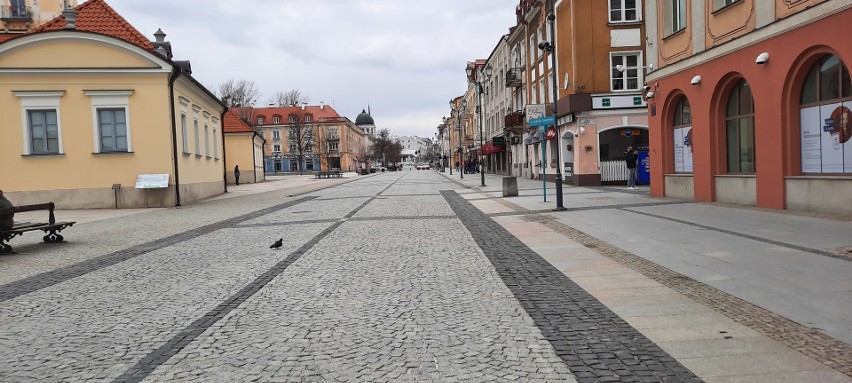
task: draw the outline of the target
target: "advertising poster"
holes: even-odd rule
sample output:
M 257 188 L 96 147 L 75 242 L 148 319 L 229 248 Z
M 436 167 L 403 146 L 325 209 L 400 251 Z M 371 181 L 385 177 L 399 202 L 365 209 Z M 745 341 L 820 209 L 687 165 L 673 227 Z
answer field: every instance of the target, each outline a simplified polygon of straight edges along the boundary
M 801 109 L 801 135 L 802 169 L 803 173 L 852 173 L 852 102 L 845 102 Z
M 842 131 L 838 120 L 836 123 L 835 118 L 839 115 L 843 108 L 841 103 L 820 106 L 820 113 L 822 130 L 821 135 L 822 161 L 822 173 L 843 173 L 843 144 Z
M 821 142 L 822 128 L 819 107 L 811 107 L 809 108 L 802 108 L 800 112 L 801 124 L 801 139 L 802 173 L 818 173 L 822 172 L 822 151 Z
M 837 121 L 836 124 L 840 127 L 841 141 L 843 146 L 844 158 L 844 173 L 852 173 L 852 101 L 845 101 L 842 107 L 835 117 Z
M 692 173 L 693 171 L 692 132 L 691 127 L 675 128 L 674 131 L 674 145 L 675 167 L 675 172 L 680 173 Z

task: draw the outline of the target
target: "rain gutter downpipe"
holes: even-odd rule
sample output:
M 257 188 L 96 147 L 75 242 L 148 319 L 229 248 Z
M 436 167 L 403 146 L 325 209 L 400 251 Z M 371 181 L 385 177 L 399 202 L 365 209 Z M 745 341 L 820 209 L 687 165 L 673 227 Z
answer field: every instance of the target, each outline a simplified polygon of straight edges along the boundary
M 169 78 L 169 107 L 171 119 L 173 161 L 175 177 L 175 195 L 176 201 L 175 206 L 177 207 L 181 206 L 180 187 L 179 166 L 177 146 L 176 122 L 176 118 L 174 100 L 174 84 L 180 74 L 181 70 L 179 66 L 172 64 L 173 68 Z

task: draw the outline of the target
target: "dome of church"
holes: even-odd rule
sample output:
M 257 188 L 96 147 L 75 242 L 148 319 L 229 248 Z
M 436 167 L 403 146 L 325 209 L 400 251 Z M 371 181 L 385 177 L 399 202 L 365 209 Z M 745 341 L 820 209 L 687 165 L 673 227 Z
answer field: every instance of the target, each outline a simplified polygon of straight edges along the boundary
M 366 110 L 362 109 L 362 112 L 356 117 L 355 124 L 359 126 L 364 125 L 375 125 L 374 120 L 371 116 L 371 115 L 366 112 Z

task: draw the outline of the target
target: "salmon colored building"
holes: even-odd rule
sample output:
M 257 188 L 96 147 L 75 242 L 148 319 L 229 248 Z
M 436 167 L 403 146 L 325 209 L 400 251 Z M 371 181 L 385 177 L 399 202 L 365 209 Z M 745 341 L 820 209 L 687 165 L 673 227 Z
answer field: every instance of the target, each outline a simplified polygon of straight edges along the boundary
M 230 110 L 224 114 L 223 122 L 225 137 L 225 150 L 227 154 L 225 167 L 227 181 L 230 185 L 236 183 L 235 170 L 239 166 L 241 183 L 255 183 L 265 181 L 263 158 L 263 152 L 266 140 L 255 130 Z
M 742 204 L 776 209 L 844 214 L 852 214 L 852 84 L 848 70 L 852 60 L 852 22 L 852 3 L 846 1 L 666 0 L 661 2 L 645 2 L 649 43 L 648 54 L 660 68 L 647 76 L 650 131 L 651 195 Z
M 52 201 L 60 208 L 118 208 L 153 206 L 172 206 L 225 192 L 224 138 L 221 122 L 225 107 L 220 100 L 192 77 L 189 61 L 172 61 L 172 48 L 160 31 L 151 42 L 102 0 L 89 0 L 65 14 L 27 33 L 0 43 L 0 186 L 11 201 L 19 205 Z
M 317 105 L 277 106 L 246 108 L 233 108 L 232 110 L 256 129 L 266 140 L 263 151 L 265 171 L 269 173 L 337 170 L 352 171 L 365 166 L 363 155 L 369 145 L 364 130 L 347 118 L 339 115 L 333 107 L 321 103 Z M 303 151 L 299 159 L 299 146 Z

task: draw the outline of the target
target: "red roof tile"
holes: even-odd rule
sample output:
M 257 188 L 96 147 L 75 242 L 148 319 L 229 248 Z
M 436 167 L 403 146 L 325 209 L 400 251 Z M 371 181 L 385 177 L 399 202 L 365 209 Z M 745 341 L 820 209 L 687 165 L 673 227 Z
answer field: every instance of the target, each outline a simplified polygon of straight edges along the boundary
M 272 121 L 272 117 L 276 115 L 281 117 L 281 123 L 286 124 L 291 114 L 301 115 L 310 114 L 312 117 L 312 122 L 323 122 L 329 120 L 335 120 L 341 117 L 331 106 L 325 105 L 321 108 L 318 106 L 306 106 L 303 111 L 301 106 L 279 107 L 256 107 L 253 111 L 253 116 L 263 116 L 265 120 L 265 124 L 270 124 Z
M 251 133 L 255 131 L 235 114 L 234 111 L 229 109 L 225 114 L 223 124 L 223 129 L 225 133 Z
M 74 24 L 77 30 L 91 32 L 111 36 L 131 43 L 149 51 L 154 51 L 154 48 L 150 41 L 129 23 L 103 0 L 89 0 L 75 8 L 77 12 L 77 18 Z M 66 25 L 65 17 L 61 15 L 34 29 L 27 33 L 35 33 L 45 31 L 63 30 Z
M 20 34 L 10 34 L 0 33 L 0 42 L 5 42 L 3 41 L 9 40 L 16 37 L 20 36 Z

